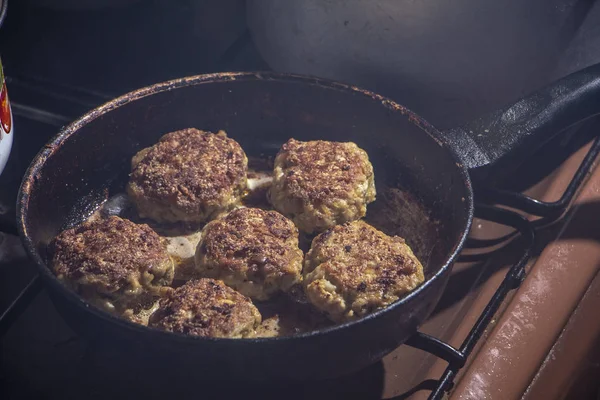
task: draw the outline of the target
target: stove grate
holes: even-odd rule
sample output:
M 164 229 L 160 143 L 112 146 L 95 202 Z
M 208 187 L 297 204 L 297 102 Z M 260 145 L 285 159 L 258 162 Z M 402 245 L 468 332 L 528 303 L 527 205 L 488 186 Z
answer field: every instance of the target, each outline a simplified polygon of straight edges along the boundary
M 514 228 L 514 232 L 502 238 L 506 240 L 518 235 L 525 241 L 525 246 L 517 262 L 509 268 L 502 282 L 486 306 L 460 347 L 459 350 L 436 338 L 418 331 L 405 344 L 430 353 L 448 362 L 448 366 L 433 388 L 428 400 L 442 399 L 451 389 L 458 373 L 465 365 L 469 356 L 488 327 L 494 316 L 510 291 L 517 288 L 525 277 L 526 272 L 525 268 L 529 260 L 535 241 L 535 231 L 540 228 L 558 220 L 566 211 L 594 166 L 597 157 L 600 152 L 600 135 L 594 141 L 575 174 L 560 198 L 554 202 L 546 202 L 532 198 L 521 193 L 489 188 L 476 188 L 477 199 L 481 197 L 486 203 L 476 205 L 475 215 L 479 218 Z M 500 206 L 509 207 L 515 210 L 540 218 L 532 221 L 516 211 L 509 210 Z

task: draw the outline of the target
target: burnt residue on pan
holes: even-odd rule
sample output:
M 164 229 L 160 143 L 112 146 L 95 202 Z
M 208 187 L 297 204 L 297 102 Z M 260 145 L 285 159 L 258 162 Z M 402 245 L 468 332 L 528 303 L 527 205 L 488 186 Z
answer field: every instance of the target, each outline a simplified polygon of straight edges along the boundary
M 439 239 L 440 231 L 440 222 L 433 217 L 425 206 L 413 195 L 409 192 L 396 187 L 384 187 L 379 190 L 377 201 L 369 206 L 366 218 L 367 222 L 389 235 L 403 237 L 421 262 L 425 270 L 426 278 L 430 274 L 429 261 L 436 250 L 436 244 Z

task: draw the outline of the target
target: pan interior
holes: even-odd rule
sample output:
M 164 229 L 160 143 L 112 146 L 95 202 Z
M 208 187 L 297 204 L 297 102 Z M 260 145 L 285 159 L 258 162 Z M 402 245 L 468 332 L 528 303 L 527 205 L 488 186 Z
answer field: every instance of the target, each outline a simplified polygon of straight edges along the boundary
M 367 220 L 388 233 L 405 237 L 425 267 L 426 280 L 430 278 L 444 266 L 457 247 L 468 224 L 470 208 L 470 190 L 463 171 L 448 149 L 430 135 L 411 114 L 402 109 L 386 106 L 378 97 L 353 89 L 318 81 L 277 77 L 265 80 L 263 76 L 241 75 L 236 79 L 192 80 L 160 86 L 147 95 L 134 100 L 122 99 L 106 106 L 107 112 L 93 112 L 70 127 L 41 153 L 24 182 L 30 183 L 22 206 L 24 229 L 34 248 L 44 257 L 46 245 L 62 230 L 85 220 L 107 199 L 123 191 L 128 178 L 131 157 L 139 150 L 153 144 L 165 133 L 190 127 L 214 131 L 222 129 L 239 142 L 249 156 L 260 159 L 271 158 L 288 139 L 313 140 L 352 141 L 367 151 L 374 166 L 378 200 L 368 207 Z

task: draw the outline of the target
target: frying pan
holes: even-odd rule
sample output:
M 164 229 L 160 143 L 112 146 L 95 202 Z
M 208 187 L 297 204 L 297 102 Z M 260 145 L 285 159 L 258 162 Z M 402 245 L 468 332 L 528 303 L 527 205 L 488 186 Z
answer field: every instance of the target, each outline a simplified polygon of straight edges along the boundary
M 137 363 L 190 373 L 194 376 L 249 380 L 321 379 L 349 373 L 373 363 L 407 340 L 432 311 L 445 287 L 454 261 L 464 243 L 472 222 L 474 207 L 472 183 L 493 183 L 507 174 L 546 141 L 566 128 L 600 111 L 600 64 L 574 74 L 511 106 L 459 128 L 441 132 L 399 104 L 369 91 L 323 79 L 274 73 L 223 73 L 189 77 L 158 84 L 129 93 L 91 111 L 64 129 L 45 146 L 34 159 L 23 180 L 18 199 L 18 224 L 27 252 L 36 263 L 45 288 L 60 313 L 74 329 L 94 341 L 118 348 Z M 123 190 L 128 177 L 130 158 L 139 150 L 156 142 L 162 134 L 189 126 L 214 131 L 222 129 L 239 142 L 249 155 L 273 154 L 290 137 L 302 140 L 318 139 L 355 142 L 367 151 L 374 166 L 379 185 L 399 187 L 421 203 L 438 223 L 433 252 L 427 262 L 425 283 L 401 300 L 360 320 L 290 337 L 250 339 L 213 339 L 173 334 L 134 324 L 108 314 L 90 305 L 59 282 L 46 265 L 46 246 L 60 230 L 80 222 L 110 196 Z

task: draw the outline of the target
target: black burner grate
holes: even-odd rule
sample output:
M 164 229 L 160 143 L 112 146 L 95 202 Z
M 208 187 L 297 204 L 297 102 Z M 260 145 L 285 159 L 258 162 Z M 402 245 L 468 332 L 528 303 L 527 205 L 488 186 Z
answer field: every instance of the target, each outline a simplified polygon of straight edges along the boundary
M 520 235 L 525 242 L 524 250 L 516 263 L 509 269 L 500 285 L 486 306 L 460 347 L 457 349 L 434 337 L 418 332 L 404 344 L 426 351 L 447 361 L 449 365 L 439 380 L 432 389 L 430 400 L 442 399 L 445 393 L 451 389 L 454 379 L 459 371 L 466 363 L 469 356 L 488 327 L 497 311 L 509 292 L 518 287 L 525 277 L 525 269 L 535 242 L 535 230 L 552 223 L 559 219 L 566 211 L 594 166 L 597 157 L 600 152 L 600 136 L 594 140 L 592 145 L 560 199 L 554 202 L 545 202 L 532 198 L 520 193 L 503 190 L 485 188 L 480 188 L 476 192 L 476 199 L 481 197 L 496 206 L 480 204 L 476 206 L 476 217 L 515 228 L 514 232 L 501 239 L 507 240 L 513 236 Z M 531 221 L 518 213 L 498 206 L 500 204 L 541 218 Z

